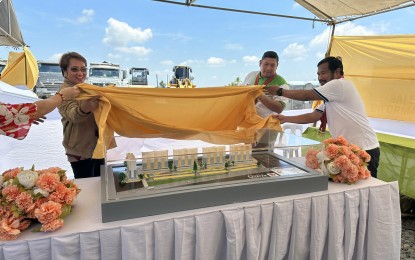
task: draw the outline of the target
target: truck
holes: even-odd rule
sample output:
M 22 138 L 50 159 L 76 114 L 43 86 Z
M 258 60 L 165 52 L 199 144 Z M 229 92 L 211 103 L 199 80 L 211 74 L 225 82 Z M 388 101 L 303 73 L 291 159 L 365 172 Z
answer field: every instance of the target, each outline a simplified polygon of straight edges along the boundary
M 0 58 L 0 76 L 3 69 L 4 69 L 7 63 L 7 61 L 5 60 L 1 60 Z
M 147 77 L 149 74 L 149 70 L 146 68 L 132 67 L 129 72 L 131 75 L 131 80 L 130 84 L 133 85 L 148 85 L 148 82 Z
M 101 63 L 90 63 L 88 78 L 86 80 L 87 83 L 97 86 L 105 86 L 109 85 L 122 86 L 124 85 L 124 80 L 127 75 L 127 71 L 120 68 L 120 65 L 104 61 Z
M 33 90 L 39 98 L 46 98 L 51 96 L 55 94 L 59 89 L 63 83 L 64 79 L 59 63 L 55 62 L 42 61 L 38 61 L 39 75 L 34 89 Z
M 192 82 L 194 78 L 191 75 L 192 71 L 191 67 L 187 66 L 183 66 L 179 65 L 181 66 L 174 66 L 173 69 L 174 74 L 173 74 L 172 78 L 168 84 L 168 87 L 173 88 L 193 88 L 197 87 Z

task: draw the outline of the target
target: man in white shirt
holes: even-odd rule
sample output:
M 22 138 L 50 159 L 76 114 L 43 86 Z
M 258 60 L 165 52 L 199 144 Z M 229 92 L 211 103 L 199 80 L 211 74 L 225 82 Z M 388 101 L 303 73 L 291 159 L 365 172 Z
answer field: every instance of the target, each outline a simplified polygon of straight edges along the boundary
M 377 177 L 377 168 L 379 164 L 380 149 L 376 134 L 369 124 L 363 102 L 355 86 L 349 81 L 343 78 L 343 66 L 340 59 L 333 57 L 328 57 L 318 62 L 318 79 L 321 86 L 311 90 L 288 90 L 280 88 L 276 86 L 268 87 L 268 93 L 286 97 L 295 100 L 323 100 L 325 103 L 316 108 L 313 112 L 295 116 L 276 115 L 275 117 L 279 119 L 281 123 L 289 122 L 294 123 L 312 123 L 318 121 L 325 110 L 327 117 L 327 122 L 330 132 L 333 137 L 337 137 L 341 135 L 351 143 L 357 145 L 371 155 L 371 161 L 369 162 L 368 169 L 373 177 Z

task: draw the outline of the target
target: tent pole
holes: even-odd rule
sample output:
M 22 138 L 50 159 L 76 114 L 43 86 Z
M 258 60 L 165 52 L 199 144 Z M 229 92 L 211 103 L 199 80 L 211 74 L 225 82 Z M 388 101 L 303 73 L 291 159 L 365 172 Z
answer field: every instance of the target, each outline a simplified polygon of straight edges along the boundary
M 330 56 L 331 49 L 332 45 L 333 38 L 335 29 L 335 25 L 337 24 L 334 23 L 330 25 L 332 26 L 332 27 L 329 43 L 328 48 L 326 53 L 325 56 L 326 57 Z

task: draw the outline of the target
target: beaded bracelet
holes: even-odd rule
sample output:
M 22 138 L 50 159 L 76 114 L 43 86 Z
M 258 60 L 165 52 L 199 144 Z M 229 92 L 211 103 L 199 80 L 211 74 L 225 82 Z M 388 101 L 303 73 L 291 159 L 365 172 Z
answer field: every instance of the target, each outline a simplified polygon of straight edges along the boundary
M 62 100 L 61 104 L 65 101 L 62 93 L 58 92 L 57 91 L 55 95 L 59 95 L 61 98 L 61 102 Z

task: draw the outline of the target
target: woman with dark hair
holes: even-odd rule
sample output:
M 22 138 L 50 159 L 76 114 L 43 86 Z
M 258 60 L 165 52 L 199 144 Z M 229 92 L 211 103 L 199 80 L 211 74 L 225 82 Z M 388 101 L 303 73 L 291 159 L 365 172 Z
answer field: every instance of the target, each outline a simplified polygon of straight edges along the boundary
M 100 176 L 100 166 L 104 164 L 104 159 L 93 159 L 92 155 L 98 139 L 98 128 L 95 122 L 94 116 L 92 112 L 98 107 L 100 96 L 96 96 L 86 100 L 78 100 L 66 101 L 59 107 L 59 111 L 62 116 L 63 132 L 63 143 L 69 163 L 70 162 L 76 179 L 81 178 Z M 65 79 L 63 84 L 60 89 L 63 90 L 84 82 L 87 74 L 87 61 L 83 56 L 75 52 L 69 52 L 62 55 L 60 62 L 62 73 Z

